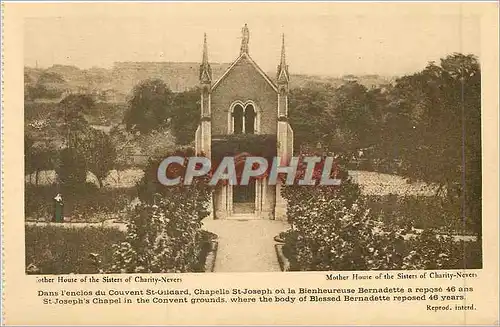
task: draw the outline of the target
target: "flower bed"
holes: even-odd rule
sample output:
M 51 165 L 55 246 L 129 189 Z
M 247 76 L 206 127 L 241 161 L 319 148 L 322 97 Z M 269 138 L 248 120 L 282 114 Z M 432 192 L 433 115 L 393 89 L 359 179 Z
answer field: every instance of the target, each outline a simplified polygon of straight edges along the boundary
M 304 260 L 303 253 L 312 253 L 306 250 L 308 243 L 297 241 L 298 235 L 293 233 L 287 233 L 282 244 L 276 244 L 279 263 L 284 271 L 325 270 L 390 270 L 413 269 L 480 269 L 482 265 L 481 243 L 471 237 L 465 240 L 460 236 L 439 235 L 430 230 L 426 230 L 421 233 L 409 234 L 399 231 L 392 233 L 385 232 L 375 237 L 371 247 L 340 255 L 334 258 L 334 253 L 338 253 L 337 247 L 325 243 L 316 247 L 317 251 Z M 352 245 L 353 241 L 341 240 L 344 245 Z M 325 256 L 330 258 L 328 262 L 324 262 Z
M 438 235 L 437 231 L 429 228 L 411 237 L 407 237 L 411 230 L 409 227 L 403 228 L 397 224 L 372 215 L 360 195 L 359 187 L 346 178 L 340 186 L 286 186 L 283 191 L 283 196 L 287 199 L 288 205 L 287 215 L 294 231 L 281 235 L 285 241 L 282 251 L 284 256 L 288 258 L 291 270 L 329 271 L 334 270 L 375 270 L 408 269 L 445 269 L 482 268 L 482 253 L 481 240 L 471 241 L 458 241 L 450 235 Z
M 36 226 L 29 225 L 25 227 L 26 271 L 29 274 L 65 274 L 74 273 L 79 274 L 98 273 L 101 265 L 105 266 L 109 264 L 113 255 L 112 244 L 122 242 L 125 238 L 125 233 L 115 228 L 90 227 L 72 228 L 62 228 L 58 225 Z
M 136 206 L 132 212 L 128 221 L 126 238 L 124 242 L 114 245 L 113 263 L 110 268 L 109 272 L 138 273 L 186 272 L 205 271 L 205 256 L 210 252 L 211 242 L 213 235 L 201 230 L 201 222 L 209 213 L 208 208 L 209 200 L 212 189 L 207 185 L 205 177 L 195 178 L 192 184 L 188 185 L 181 184 L 167 187 L 159 183 L 156 177 L 159 161 L 151 161 L 146 168 L 144 176 L 139 186 L 139 195 L 142 202 Z M 176 151 L 176 155 L 188 157 L 194 153 L 192 149 Z
M 114 245 L 113 263 L 110 268 L 110 272 L 132 273 L 187 272 L 193 272 L 204 271 L 204 259 L 199 256 L 205 256 L 210 250 L 211 237 L 207 232 L 201 230 L 201 221 L 196 211 L 195 204 L 187 202 L 174 198 L 160 198 L 155 205 L 145 204 L 138 205 L 131 217 L 127 226 L 128 231 L 125 241 Z
M 88 274 L 108 272 L 113 263 L 113 245 L 125 241 L 126 232 L 117 228 L 102 226 L 90 226 L 70 227 L 62 224 L 40 225 L 28 224 L 26 228 L 26 274 Z M 217 249 L 217 235 L 210 232 L 201 230 L 197 235 L 198 255 L 194 257 L 192 271 L 196 272 L 213 271 L 214 262 Z
M 436 196 L 407 196 L 387 195 L 383 196 L 373 195 L 363 197 L 364 202 L 374 218 L 382 221 L 390 225 L 394 225 L 400 228 L 409 229 L 407 228 L 424 229 L 433 228 L 440 233 L 451 233 L 463 235 L 474 235 L 474 230 L 473 222 L 469 219 L 464 220 L 462 217 L 461 203 L 458 201 L 453 202 L 447 199 Z

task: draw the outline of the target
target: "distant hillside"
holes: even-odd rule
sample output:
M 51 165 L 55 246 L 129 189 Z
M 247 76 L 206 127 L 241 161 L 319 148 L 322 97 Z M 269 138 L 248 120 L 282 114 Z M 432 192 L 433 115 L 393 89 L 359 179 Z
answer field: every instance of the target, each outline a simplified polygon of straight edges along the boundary
M 58 89 L 62 95 L 71 92 L 93 93 L 101 97 L 103 101 L 114 102 L 125 102 L 127 96 L 135 85 L 143 80 L 151 78 L 161 78 L 175 92 L 185 91 L 198 85 L 198 77 L 199 63 L 189 62 L 117 62 L 111 69 L 99 68 L 81 69 L 75 66 L 57 65 L 44 69 L 25 67 L 25 83 L 33 84 L 45 82 L 49 76 L 50 84 L 49 89 Z M 346 75 L 341 77 L 305 75 L 291 74 L 291 88 L 309 87 L 319 84 L 331 84 L 335 86 L 339 86 L 347 81 L 355 80 L 369 88 L 389 83 L 394 79 L 373 75 L 366 75 L 362 76 Z M 211 63 L 214 80 L 218 79 L 231 64 L 225 63 Z M 275 73 L 269 72 L 268 76 L 274 79 Z
M 112 77 L 116 82 L 116 87 L 121 91 L 125 91 L 129 92 L 139 81 L 150 78 L 161 78 L 174 92 L 182 92 L 197 86 L 199 79 L 199 71 L 200 63 L 188 62 L 116 62 L 110 72 Z M 211 63 L 212 73 L 215 80 L 221 76 L 230 64 L 224 63 Z

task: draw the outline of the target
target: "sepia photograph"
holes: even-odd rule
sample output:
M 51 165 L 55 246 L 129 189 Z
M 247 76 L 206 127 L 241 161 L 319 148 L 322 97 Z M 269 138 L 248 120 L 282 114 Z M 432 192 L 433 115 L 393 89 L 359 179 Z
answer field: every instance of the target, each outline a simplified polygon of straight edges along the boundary
M 71 274 L 191 273 L 421 270 L 476 269 L 483 269 L 482 154 L 482 42 L 480 17 L 470 14 L 418 14 L 410 11 L 375 15 L 317 13 L 289 16 L 285 11 L 232 13 L 230 6 L 216 18 L 202 12 L 167 17 L 110 17 L 66 15 L 24 18 L 24 225 L 25 275 L 56 275 L 63 280 Z M 160 4 L 167 14 L 171 3 Z

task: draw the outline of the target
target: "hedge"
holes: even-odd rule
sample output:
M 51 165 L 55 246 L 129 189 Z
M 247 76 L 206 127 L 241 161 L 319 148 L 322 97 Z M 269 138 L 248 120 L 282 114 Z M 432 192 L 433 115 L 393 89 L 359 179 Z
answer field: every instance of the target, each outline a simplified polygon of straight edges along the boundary
M 74 273 L 79 274 L 94 273 L 98 273 L 100 265 L 106 266 L 110 263 L 113 254 L 112 244 L 119 243 L 125 239 L 125 234 L 117 229 L 112 228 L 90 227 L 70 228 L 48 225 L 50 226 L 25 226 L 25 243 L 26 253 L 25 258 L 27 274 L 65 274 Z
M 192 272 L 200 270 L 200 253 L 203 253 L 206 242 L 201 227 L 201 220 L 209 214 L 208 207 L 212 189 L 207 186 L 207 182 L 205 177 L 194 178 L 192 185 L 179 185 L 167 187 L 160 184 L 156 178 L 157 169 L 159 162 L 151 161 L 145 171 L 144 177 L 139 186 L 142 203 L 135 208 L 128 221 L 128 232 L 125 241 L 114 246 L 113 263 L 109 272 L 146 273 L 175 272 Z M 192 153 L 192 149 L 176 151 L 176 155 L 187 157 Z
M 390 224 L 396 225 L 402 228 L 409 228 L 426 229 L 430 228 L 439 230 L 442 232 L 451 232 L 459 234 L 474 234 L 474 228 L 471 217 L 463 218 L 461 205 L 460 201 L 451 202 L 447 199 L 437 196 L 401 196 L 393 195 L 375 196 L 371 195 L 364 197 L 364 201 L 374 217 Z
M 407 228 L 398 227 L 397 216 L 393 221 L 371 214 L 368 207 L 359 194 L 359 188 L 348 179 L 344 178 L 341 186 L 286 186 L 282 193 L 288 203 L 287 215 L 293 231 L 284 234 L 285 242 L 284 252 L 291 262 L 292 269 L 317 271 L 348 270 L 433 269 L 482 268 L 481 240 L 468 243 L 454 241 L 452 236 L 440 236 L 437 231 L 427 227 L 422 233 L 412 238 L 405 237 Z
M 50 220 L 53 214 L 54 206 L 53 199 L 57 193 L 61 193 L 64 201 L 64 213 L 65 217 L 71 217 L 72 221 L 83 221 L 87 222 L 100 221 L 110 217 L 124 212 L 127 206 L 138 194 L 136 187 L 126 188 L 104 188 L 98 189 L 95 185 L 87 183 L 79 189 L 74 189 L 66 192 L 61 188 L 56 185 L 38 186 L 25 185 L 25 217 L 40 220 Z

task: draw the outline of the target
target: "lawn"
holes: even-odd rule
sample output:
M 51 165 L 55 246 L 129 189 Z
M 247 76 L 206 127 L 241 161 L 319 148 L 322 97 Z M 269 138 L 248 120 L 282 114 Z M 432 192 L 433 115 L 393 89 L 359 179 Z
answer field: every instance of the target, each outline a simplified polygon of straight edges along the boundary
M 356 170 L 350 170 L 349 175 L 355 183 L 359 184 L 363 195 L 377 195 L 377 196 L 393 194 L 393 195 L 408 196 L 431 196 L 435 195 L 437 187 L 436 185 L 430 185 L 421 181 L 417 181 L 409 183 L 405 177 L 397 175 L 375 172 Z

